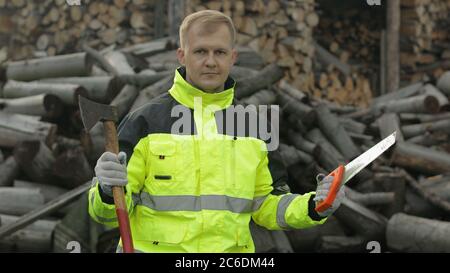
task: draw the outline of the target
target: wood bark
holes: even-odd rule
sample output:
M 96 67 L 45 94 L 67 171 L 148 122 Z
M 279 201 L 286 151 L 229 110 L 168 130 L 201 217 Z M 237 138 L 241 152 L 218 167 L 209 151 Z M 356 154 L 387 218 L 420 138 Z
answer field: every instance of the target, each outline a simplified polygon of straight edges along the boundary
M 44 183 L 51 183 L 53 179 L 52 169 L 55 159 L 53 155 L 51 150 L 42 142 L 38 141 L 24 141 L 17 145 L 14 150 L 14 156 L 20 167 L 33 181 Z
M 386 232 L 386 239 L 389 248 L 396 251 L 407 252 L 450 252 L 450 223 L 448 222 L 429 219 L 409 215 L 402 213 L 400 213 L 395 215 L 389 220 Z
M 38 95 L 13 99 L 0 99 L 0 108 L 3 112 L 19 114 L 38 116 L 49 118 L 53 119 L 58 117 L 62 114 L 63 106 L 61 100 L 57 96 L 49 94 L 42 94 Z
M 22 253 L 26 252 L 47 253 L 52 252 L 52 233 L 58 221 L 53 220 L 40 220 L 24 229 L 20 230 L 2 239 L 0 243 L 0 250 L 4 252 L 15 252 Z M 19 217 L 7 215 L 0 215 L 0 221 L 2 226 L 10 225 L 19 219 Z
M 346 236 L 322 236 L 319 240 L 316 247 L 316 251 L 322 253 L 351 253 L 362 252 L 365 250 L 366 242 L 362 237 L 356 236 L 352 237 Z
M 380 130 L 380 135 L 382 140 L 394 132 L 396 132 L 396 140 L 397 142 L 402 141 L 404 141 L 404 137 L 401 129 L 400 128 L 400 121 L 397 114 L 395 113 L 385 113 L 377 120 L 378 126 Z
M 92 168 L 89 164 L 87 160 L 81 147 L 76 147 L 67 150 L 55 158 L 55 162 L 53 166 L 53 172 L 60 180 L 59 185 L 66 188 L 73 188 L 91 179 L 94 175 Z
M 262 90 L 248 97 L 242 99 L 241 101 L 246 104 L 249 105 L 253 105 L 257 106 L 264 105 L 271 105 L 275 103 L 276 101 L 276 94 L 273 92 L 269 90 Z
M 66 104 L 76 106 L 78 105 L 78 96 L 80 95 L 86 97 L 88 92 L 81 86 L 77 85 L 62 83 L 25 82 L 21 82 L 10 80 L 5 85 L 3 89 L 3 96 L 6 98 L 19 98 L 37 95 L 42 94 L 51 94 L 57 96 L 60 100 Z
M 289 130 L 288 133 L 288 138 L 293 145 L 298 149 L 315 157 L 317 157 L 320 153 L 321 149 L 320 149 L 319 145 L 316 144 L 305 139 L 302 135 L 298 133 L 293 130 Z
M 54 78 L 42 79 L 41 82 L 52 83 L 61 83 L 72 84 L 76 85 L 81 86 L 86 89 L 87 95 L 88 98 L 97 102 L 104 103 L 109 103 L 118 93 L 122 88 L 124 84 L 122 80 L 118 77 L 104 76 L 95 76 L 91 77 L 76 77 Z
M 402 126 L 401 129 L 405 138 L 409 138 L 417 136 L 423 134 L 427 132 L 439 132 L 437 131 L 444 132 L 450 134 L 450 119 L 446 119 L 448 120 L 441 120 L 437 121 L 418 124 L 408 125 Z
M 238 86 L 236 84 L 235 95 L 238 99 L 245 97 L 248 97 L 257 91 L 266 87 L 280 80 L 283 76 L 283 70 L 276 65 L 272 64 L 267 66 L 254 76 L 251 76 L 240 82 Z
M 37 207 L 44 204 L 44 198 L 38 189 L 19 188 L 7 187 L 2 187 L 0 190 L 0 204 L 1 202 L 0 210 L 0 214 L 17 215 L 22 215 L 31 211 Z
M 59 77 L 88 76 L 91 71 L 93 62 L 87 55 L 86 53 L 75 53 L 73 54 L 61 55 L 57 56 L 14 62 L 9 63 L 6 69 L 6 76 L 8 80 L 25 81 L 30 81 L 44 78 Z
M 13 156 L 9 156 L 4 162 L 0 163 L 0 173 L 2 174 L 0 177 L 0 187 L 3 187 L 12 186 L 14 179 L 18 176 L 19 172 L 19 166 Z
M 372 105 L 382 104 L 395 100 L 401 99 L 419 94 L 422 89 L 424 85 L 422 82 L 418 82 L 404 87 L 394 92 L 388 93 L 384 95 L 374 98 L 372 102 Z
M 384 236 L 387 220 L 385 217 L 349 199 L 344 199 L 339 209 L 335 213 L 336 217 L 347 226 L 363 237 L 363 238 L 375 240 L 382 240 Z
M 406 142 L 397 143 L 392 156 L 392 162 L 397 165 L 413 170 L 417 171 L 418 170 L 430 174 L 438 174 L 450 171 L 450 155 L 446 153 Z
M 173 84 L 173 77 L 171 76 L 167 76 L 161 80 L 151 85 L 140 91 L 139 95 L 138 96 L 134 102 L 130 110 L 130 111 L 134 111 L 135 110 L 141 106 L 147 103 L 152 99 L 168 91 Z
M 358 156 L 362 152 L 355 144 L 348 134 L 344 127 L 340 123 L 339 119 L 333 114 L 330 111 L 324 104 L 320 104 L 315 110 L 317 114 L 318 125 L 320 129 L 327 137 L 330 141 L 342 154 L 346 160 L 350 160 Z
M 447 71 L 441 75 L 437 82 L 437 88 L 443 92 L 448 96 L 450 96 L 450 71 Z
M 393 0 L 387 2 L 386 21 L 386 43 L 387 41 L 386 55 L 387 63 L 386 61 L 387 88 L 387 92 L 393 92 L 398 89 L 400 81 L 400 46 L 399 48 L 400 37 L 399 33 L 400 27 L 400 0 Z
M 69 190 L 57 186 L 45 184 L 26 181 L 20 180 L 14 180 L 13 184 L 14 188 L 38 189 L 39 191 L 42 195 L 44 199 L 44 203 L 46 203 L 62 195 L 68 191 Z
M 21 141 L 34 140 L 41 140 L 50 146 L 55 141 L 57 126 L 50 123 L 38 121 L 39 117 L 30 116 L 0 112 L 0 135 L 2 136 L 0 139 L 0 146 L 13 148 Z
M 425 95 L 416 96 L 392 101 L 382 104 L 378 105 L 375 109 L 376 109 L 382 112 L 389 112 L 402 113 L 406 112 L 419 113 L 437 113 L 439 110 L 439 103 L 437 99 L 433 96 Z
M 314 109 L 310 106 L 301 102 L 296 101 L 296 100 L 288 95 L 282 93 L 278 93 L 278 98 L 281 108 L 281 109 L 285 110 L 290 113 L 303 122 L 304 121 L 306 125 L 314 122 L 316 115 Z

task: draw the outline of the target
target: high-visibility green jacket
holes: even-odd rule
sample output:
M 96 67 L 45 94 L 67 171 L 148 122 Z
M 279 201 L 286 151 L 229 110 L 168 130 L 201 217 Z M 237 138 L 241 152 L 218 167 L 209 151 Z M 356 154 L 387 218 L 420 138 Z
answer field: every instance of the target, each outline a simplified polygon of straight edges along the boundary
M 217 121 L 219 111 L 225 113 L 234 103 L 234 80 L 229 77 L 225 83 L 225 91 L 218 93 L 206 93 L 190 85 L 185 79 L 185 67 L 176 69 L 173 87 L 168 92 L 158 97 L 125 117 L 118 128 L 120 149 L 128 155 L 129 160 L 127 165 L 128 181 L 126 188 L 126 198 L 129 214 L 133 240 L 136 251 L 151 252 L 255 252 L 249 228 L 251 218 L 258 224 L 272 230 L 296 228 L 306 228 L 323 223 L 325 219 L 318 216 L 314 210 L 314 191 L 303 195 L 289 193 L 285 168 L 277 151 L 268 151 L 267 143 L 255 136 L 240 135 Z M 101 223 L 111 226 L 118 226 L 113 199 L 104 194 L 95 179 L 89 194 L 89 212 L 92 218 Z M 182 133 L 173 133 L 173 127 L 180 117 L 171 115 L 173 107 L 180 107 L 190 113 L 192 123 L 191 128 L 183 128 Z M 209 105 L 215 105 L 216 109 L 208 109 Z M 196 97 L 202 99 L 200 106 Z

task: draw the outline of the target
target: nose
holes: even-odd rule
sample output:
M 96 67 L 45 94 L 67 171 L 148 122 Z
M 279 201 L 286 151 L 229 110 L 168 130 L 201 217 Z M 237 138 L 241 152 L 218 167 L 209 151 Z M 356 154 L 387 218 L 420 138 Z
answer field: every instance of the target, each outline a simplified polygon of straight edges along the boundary
M 214 55 L 214 53 L 210 53 L 209 55 L 208 53 L 208 56 L 206 60 L 206 66 L 209 67 L 215 67 L 216 65 L 216 61 Z

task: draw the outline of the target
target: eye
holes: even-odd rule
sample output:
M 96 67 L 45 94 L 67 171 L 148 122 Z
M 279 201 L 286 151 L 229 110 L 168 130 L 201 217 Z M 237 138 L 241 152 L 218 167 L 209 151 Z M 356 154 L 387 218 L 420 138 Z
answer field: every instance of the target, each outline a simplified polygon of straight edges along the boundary
M 225 55 L 227 52 L 223 50 L 219 50 L 217 53 L 220 55 Z
M 206 50 L 202 49 L 197 49 L 199 50 L 195 50 L 194 53 L 198 54 L 202 54 L 206 53 Z

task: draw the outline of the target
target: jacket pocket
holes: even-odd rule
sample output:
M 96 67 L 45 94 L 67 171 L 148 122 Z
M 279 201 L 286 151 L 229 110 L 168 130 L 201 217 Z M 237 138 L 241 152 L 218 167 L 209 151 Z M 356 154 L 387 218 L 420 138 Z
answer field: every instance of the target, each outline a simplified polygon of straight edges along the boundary
M 149 142 L 150 158 L 150 172 L 151 180 L 155 181 L 166 182 L 175 181 L 179 180 L 179 173 L 180 157 L 177 152 L 177 144 L 175 141 L 167 140 L 155 140 Z
M 170 214 L 156 214 L 147 212 L 146 209 L 141 209 L 139 216 L 141 220 L 137 223 L 138 227 L 138 233 L 134 236 L 137 240 L 149 242 L 155 246 L 176 246 L 181 244 L 185 241 L 188 231 L 189 223 L 189 219 L 180 218 Z

